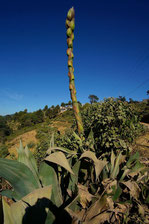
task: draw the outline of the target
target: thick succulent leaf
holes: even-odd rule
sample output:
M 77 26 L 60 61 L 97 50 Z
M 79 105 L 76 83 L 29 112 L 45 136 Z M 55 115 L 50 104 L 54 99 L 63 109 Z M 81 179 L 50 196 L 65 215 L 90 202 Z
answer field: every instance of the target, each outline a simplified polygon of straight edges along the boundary
M 107 198 L 108 197 L 104 196 L 100 198 L 89 208 L 89 209 L 86 214 L 86 222 L 84 223 L 100 223 L 98 222 L 94 222 L 95 220 L 93 221 L 93 218 L 98 216 L 98 214 L 99 214 L 104 210 L 102 209 L 106 208 L 107 202 Z M 91 221 L 92 219 L 92 222 L 89 221 Z
M 54 147 L 54 134 L 53 132 L 51 137 L 50 144 L 50 148 Z
M 116 158 L 114 153 L 112 149 L 111 158 L 111 174 L 113 172 L 115 161 Z
M 74 175 L 74 174 L 68 162 L 68 161 L 65 156 L 64 153 L 60 152 L 55 152 L 51 154 L 45 158 L 45 160 L 56 164 L 61 166 L 67 170 L 69 172 Z
M 39 185 L 30 169 L 25 165 L 24 164 L 17 161 L 5 159 L 0 158 L 0 176 L 7 180 L 12 186 L 18 197 L 21 198 L 26 195 L 33 191 L 35 189 L 39 188 Z
M 127 187 L 128 187 L 128 188 L 130 191 L 130 195 L 136 199 L 138 199 L 140 192 L 141 191 L 138 185 L 135 181 L 129 181 L 131 180 L 125 182 L 121 182 Z
M 91 159 L 94 163 L 98 162 L 98 160 L 94 152 L 90 151 L 85 151 L 84 154 L 83 152 L 80 158 L 80 159 L 84 158 L 88 158 Z
M 17 160 L 22 163 L 23 163 L 27 166 L 29 167 L 29 168 L 32 172 L 33 173 L 35 178 L 38 183 L 39 187 L 41 187 L 38 176 L 38 171 L 36 161 L 32 153 L 28 148 L 27 145 L 24 150 L 24 148 L 21 141 L 20 142 L 20 146 L 17 150 L 18 154 L 18 158 Z
M 122 188 L 121 190 L 120 186 L 117 186 L 117 188 L 112 198 L 114 202 L 117 201 L 117 200 L 120 196 L 122 192 Z
M 37 164 L 32 152 L 28 149 L 28 146 L 26 146 L 25 149 L 25 153 L 32 166 L 32 167 L 35 171 L 37 174 L 38 172 Z
M 0 195 L 5 196 L 11 199 L 15 199 L 16 201 L 20 199 L 20 196 L 15 193 L 17 192 L 10 190 L 7 189 L 2 191 L 1 190 Z
M 121 152 L 117 157 L 115 161 L 115 165 L 113 170 L 111 174 L 110 173 L 110 177 L 114 179 L 115 178 L 116 178 L 119 172 L 119 166 L 121 162 L 122 156 Z
M 125 177 L 126 176 L 130 173 L 130 169 L 125 168 L 125 169 L 120 179 L 120 181 L 123 181 Z
M 80 210 L 80 205 L 79 207 L 80 200 L 80 196 L 78 196 L 80 195 L 76 196 L 74 200 L 65 208 L 66 210 L 69 209 L 73 211 L 74 212 L 76 212 Z
M 84 222 L 82 223 L 85 224 L 97 224 L 95 223 L 99 224 L 102 223 L 100 224 L 106 223 L 110 223 L 110 221 L 111 213 L 106 211 L 107 212 L 101 213 L 100 213 L 96 216 L 89 220 L 87 220 Z
M 62 197 L 60 186 L 58 180 L 57 175 L 53 167 L 46 163 L 47 162 L 42 162 L 39 168 L 39 176 L 43 186 L 53 185 L 52 186 L 52 195 L 51 199 L 55 205 L 59 207 L 60 206 L 61 206 L 63 202 Z
M 46 211 L 49 206 L 49 201 L 51 198 L 52 188 L 51 184 L 50 186 L 45 186 L 47 187 L 37 189 L 32 192 L 24 197 L 19 201 L 11 205 L 11 212 L 15 224 L 25 223 L 29 220 L 32 222 L 30 223 L 35 223 L 41 219 L 42 222 L 43 220 L 42 221 L 43 216 L 46 220 L 47 213 Z
M 136 152 L 134 155 L 130 156 L 130 157 L 127 163 L 126 164 L 126 165 L 129 169 L 130 167 L 131 166 L 133 162 L 135 162 L 139 160 L 139 152 Z
M 14 221 L 11 213 L 11 209 L 8 203 L 6 202 L 4 197 L 2 197 L 2 202 L 3 210 L 4 220 L 4 224 L 14 224 Z
M 89 148 L 93 150 L 94 150 L 94 147 L 95 143 L 93 130 L 91 128 L 91 130 L 88 136 L 87 141 L 89 145 Z
M 100 160 L 99 161 L 95 155 L 95 153 L 90 151 L 88 151 L 84 152 L 81 156 L 80 159 L 84 158 L 88 158 L 92 160 L 93 160 L 95 168 L 96 178 L 97 180 L 99 176 L 104 167 L 107 163 L 107 161 Z
M 72 151 L 68 149 L 61 147 L 60 147 L 54 146 L 56 147 L 52 147 L 48 149 L 46 153 L 49 155 L 49 153 L 50 155 L 53 150 L 53 152 L 57 151 L 61 151 L 65 153 L 67 153 L 71 155 L 75 155 L 77 152 Z
M 81 161 L 77 161 L 72 168 L 73 171 L 75 175 L 70 174 L 70 179 L 68 187 L 68 189 L 72 191 L 73 193 L 75 189 L 75 188 L 77 185 L 78 181 L 78 177 L 80 165 Z

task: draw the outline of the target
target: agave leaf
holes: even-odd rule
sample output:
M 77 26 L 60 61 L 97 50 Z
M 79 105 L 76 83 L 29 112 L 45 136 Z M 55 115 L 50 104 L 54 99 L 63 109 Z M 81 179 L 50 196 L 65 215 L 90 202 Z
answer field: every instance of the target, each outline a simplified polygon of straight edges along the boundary
M 31 192 L 35 189 L 39 188 L 38 182 L 36 180 L 33 174 L 29 168 L 25 165 L 24 164 L 17 161 L 5 159 L 0 158 L 0 176 L 7 180 L 12 186 L 14 189 L 14 190 L 19 198 L 20 199 Z
M 23 163 L 31 170 L 34 175 L 35 178 L 38 183 L 39 187 L 41 187 L 38 176 L 38 172 L 36 162 L 34 157 L 32 153 L 28 148 L 27 145 L 24 150 L 21 140 L 20 141 L 20 146 L 17 150 L 18 154 L 18 158 L 17 160 L 22 163 Z
M 134 167 L 132 167 L 131 172 L 137 172 L 137 173 L 144 169 L 145 167 L 143 164 L 138 161 L 137 161 Z
M 68 162 L 68 161 L 65 156 L 64 153 L 60 152 L 55 152 L 51 154 L 45 158 L 45 160 L 56 164 L 61 166 L 67 170 L 69 172 L 74 175 L 74 174 Z
M 96 176 L 96 180 L 97 180 L 100 174 L 104 167 L 107 163 L 107 161 L 97 160 L 99 161 L 95 163 L 95 168 Z
M 117 200 L 120 196 L 122 192 L 122 188 L 121 190 L 120 186 L 118 186 L 112 198 L 114 202 L 117 201 Z
M 131 165 L 134 161 L 138 161 L 139 159 L 139 152 L 136 152 L 134 155 L 130 156 L 130 157 L 127 163 L 126 164 L 126 165 L 129 169 Z
M 95 220 L 93 222 L 93 218 L 98 216 L 98 213 L 99 215 L 101 211 L 106 207 L 107 203 L 107 196 L 102 196 L 104 197 L 99 198 L 89 209 L 86 214 L 86 221 L 88 221 L 84 223 L 100 223 L 98 222 L 94 222 Z M 90 221 L 92 220 L 92 222 L 88 222 Z
M 144 217 L 145 211 L 142 205 L 138 204 L 138 210 L 140 215 Z
M 30 219 L 32 223 L 36 223 L 38 221 L 41 219 L 44 212 L 46 217 L 46 210 L 44 209 L 48 208 L 49 199 L 51 198 L 52 188 L 51 184 L 50 186 L 45 186 L 47 187 L 37 189 L 32 192 L 24 197 L 19 201 L 11 205 L 11 213 L 15 224 L 25 223 Z
M 135 198 L 136 199 L 138 199 L 140 192 L 141 191 L 138 185 L 135 181 L 129 181 L 131 180 L 124 182 L 125 181 L 121 182 L 127 187 L 128 187 L 128 188 L 130 191 L 131 196 Z
M 126 168 L 123 173 L 120 179 L 120 182 L 121 180 L 122 182 L 125 177 L 126 176 L 130 173 L 130 169 L 128 169 Z
M 5 196 L 11 199 L 19 200 L 20 198 L 16 193 L 15 191 L 9 190 L 7 189 L 0 192 L 1 197 L 2 196 Z
M 92 128 L 88 136 L 87 141 L 89 144 L 90 149 L 94 150 L 94 145 L 95 143 L 94 138 L 94 134 Z
M 117 176 L 119 172 L 119 166 L 122 158 L 122 154 L 120 153 L 116 159 L 115 161 L 115 165 L 113 170 L 111 174 L 110 175 L 111 178 L 115 179 Z
M 32 166 L 33 170 L 32 168 L 33 171 L 34 169 L 37 174 L 38 172 L 37 164 L 32 152 L 28 149 L 28 146 L 26 146 L 25 149 L 25 153 Z
M 86 151 L 81 155 L 80 159 L 84 158 L 88 158 L 92 160 L 93 160 L 95 168 L 96 177 L 96 181 L 97 180 L 100 174 L 104 167 L 107 163 L 107 161 L 100 160 L 99 161 L 95 155 L 95 153 L 90 151 Z
M 45 186 L 52 185 L 52 195 L 51 199 L 55 205 L 59 207 L 60 206 L 61 206 L 63 202 L 62 197 L 60 186 L 58 180 L 57 175 L 53 167 L 46 163 L 47 162 L 42 162 L 39 168 L 39 176 L 41 181 L 44 187 Z
M 73 201 L 65 208 L 66 210 L 69 209 L 73 211 L 74 212 L 76 212 L 80 210 L 79 201 L 80 203 L 80 197 L 78 194 Z
M 3 196 L 2 198 L 2 202 L 3 210 L 4 220 L 4 224 L 14 224 L 14 221 L 11 213 L 11 209 L 9 205 L 5 200 Z
M 50 144 L 50 148 L 54 147 L 54 134 L 53 132 L 51 137 Z
M 115 161 L 116 158 L 114 153 L 112 149 L 111 158 L 111 174 L 113 172 Z
M 68 189 L 70 189 L 73 193 L 78 182 L 78 177 L 80 165 L 81 161 L 77 161 L 74 165 L 72 169 L 72 171 L 73 171 L 75 175 L 70 174 L 70 179 L 68 187 Z
M 103 223 L 101 224 L 106 223 L 110 223 L 110 221 L 111 213 L 109 212 L 103 212 L 105 213 L 100 213 L 96 216 L 95 216 L 91 219 L 84 222 L 83 224 L 89 224 L 100 223 L 98 224 Z
M 52 147 L 48 149 L 46 153 L 49 155 L 50 153 L 51 155 L 52 150 L 54 152 L 58 150 L 63 152 L 66 153 L 73 155 L 75 155 L 77 152 L 72 151 L 68 149 L 61 147 L 54 146 L 56 147 Z
M 94 163 L 98 162 L 98 160 L 94 152 L 90 151 L 85 151 L 84 154 L 83 152 L 80 158 L 80 159 L 85 158 L 85 157 L 90 159 L 93 160 Z

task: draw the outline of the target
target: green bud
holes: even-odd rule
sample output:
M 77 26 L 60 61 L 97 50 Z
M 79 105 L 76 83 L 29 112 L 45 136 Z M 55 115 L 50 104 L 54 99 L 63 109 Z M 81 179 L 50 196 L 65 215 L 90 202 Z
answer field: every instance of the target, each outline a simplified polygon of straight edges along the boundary
M 72 48 L 73 46 L 73 42 L 71 38 L 67 38 L 67 44 L 69 48 Z
M 72 33 L 72 29 L 70 28 L 68 28 L 67 31 L 67 36 L 70 37 Z
M 68 20 L 72 20 L 74 18 L 75 14 L 74 8 L 72 8 L 74 7 L 70 8 L 67 14 L 67 16 Z
M 72 59 L 68 59 L 68 67 L 73 67 L 73 63 Z
M 72 40 L 73 42 L 74 38 L 74 34 L 73 31 L 70 37 Z
M 67 29 L 68 28 L 70 27 L 70 22 L 67 18 L 65 24 Z
M 69 26 L 72 30 L 72 32 L 75 28 L 75 21 L 76 20 L 72 19 L 69 24 Z

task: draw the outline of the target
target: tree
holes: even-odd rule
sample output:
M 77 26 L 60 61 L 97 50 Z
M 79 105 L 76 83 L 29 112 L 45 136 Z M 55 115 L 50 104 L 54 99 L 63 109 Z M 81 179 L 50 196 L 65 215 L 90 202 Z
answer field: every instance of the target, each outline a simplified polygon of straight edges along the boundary
M 123 102 L 127 101 L 126 100 L 126 98 L 122 96 L 119 96 L 118 99 L 119 100 Z
M 89 97 L 90 101 L 91 105 L 92 103 L 96 103 L 99 99 L 96 95 L 89 95 L 88 99 Z
M 46 105 L 43 110 L 43 111 L 47 111 L 48 109 L 48 105 Z
M 68 105 L 72 105 L 72 102 L 70 101 L 69 100 Z
M 61 107 L 65 107 L 66 104 L 63 102 L 61 103 Z

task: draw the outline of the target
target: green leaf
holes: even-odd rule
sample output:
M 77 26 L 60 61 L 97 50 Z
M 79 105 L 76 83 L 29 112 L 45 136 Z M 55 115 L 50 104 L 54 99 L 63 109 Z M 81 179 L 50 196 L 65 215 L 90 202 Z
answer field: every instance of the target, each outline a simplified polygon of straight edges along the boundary
M 56 164 L 61 166 L 67 170 L 69 172 L 74 175 L 74 174 L 68 162 L 68 161 L 65 156 L 64 153 L 60 152 L 55 152 L 51 154 L 45 158 L 45 160 Z
M 62 197 L 60 186 L 58 180 L 57 175 L 53 167 L 46 163 L 47 162 L 42 162 L 39 168 L 39 176 L 41 181 L 44 187 L 45 186 L 52 185 L 52 197 L 51 199 L 55 205 L 59 207 L 60 206 L 61 206 L 63 202 Z
M 20 146 L 21 147 L 17 148 L 18 155 L 18 159 L 16 159 L 20 162 L 25 164 L 32 172 L 33 173 L 35 178 L 38 183 L 39 187 L 41 187 L 38 176 L 38 172 L 37 168 L 36 161 L 32 153 L 28 148 L 27 145 L 24 150 L 21 140 L 20 142 Z
M 21 198 L 26 195 L 33 191 L 35 189 L 39 188 L 39 186 L 33 174 L 29 168 L 25 165 L 24 164 L 17 161 L 5 159 L 0 158 L 0 176 L 7 180 L 10 183 L 14 189 L 14 190 L 20 199 Z
M 111 158 L 111 174 L 113 172 L 115 161 L 116 158 L 114 153 L 112 149 Z
M 3 196 L 2 199 L 3 210 L 4 218 L 4 224 L 14 224 L 14 221 L 11 213 L 11 209 L 7 202 L 5 200 Z
M 30 215 L 30 220 L 32 220 L 32 223 L 35 223 L 40 220 L 44 212 L 47 217 L 46 213 L 47 213 L 49 209 L 45 209 L 48 208 L 48 200 L 51 199 L 52 187 L 53 186 L 45 186 L 47 187 L 37 189 L 32 192 L 24 197 L 19 201 L 17 202 L 12 204 L 10 208 L 11 208 L 11 213 L 15 224 L 19 224 L 23 223 L 23 220 L 28 220 L 29 218 L 27 215 L 29 216 Z
M 69 189 L 73 192 L 74 192 L 76 185 L 77 187 L 78 181 L 78 177 L 80 165 L 81 161 L 77 161 L 74 165 L 72 169 L 75 175 L 70 174 L 72 175 L 70 175 L 70 179 L 69 183 L 68 188 Z
M 88 158 L 92 160 L 93 160 L 95 168 L 96 177 L 96 181 L 97 180 L 100 174 L 104 167 L 107 163 L 107 161 L 98 160 L 97 157 L 96 157 L 94 152 L 89 151 L 85 151 L 81 156 L 80 159 L 84 158 Z
M 46 153 L 49 155 L 50 153 L 51 155 L 52 150 L 54 152 L 59 150 L 60 151 L 64 152 L 65 153 L 72 154 L 70 155 L 74 155 L 77 153 L 74 151 L 72 151 L 68 149 L 61 147 L 60 147 L 54 146 L 56 147 L 52 147 L 48 149 Z
M 50 148 L 54 147 L 54 133 L 52 133 L 52 136 L 50 142 Z
M 140 160 L 139 159 L 139 152 L 136 152 L 134 155 L 130 156 L 130 157 L 126 165 L 129 169 L 131 165 L 134 161 Z
M 15 191 L 9 190 L 7 189 L 0 192 L 1 197 L 2 196 L 5 196 L 11 199 L 19 200 L 20 198 L 16 193 Z
M 117 176 L 119 172 L 119 166 L 121 162 L 122 156 L 121 152 L 116 159 L 115 161 L 115 165 L 113 170 L 111 174 L 110 175 L 111 178 L 115 179 Z
M 121 190 L 120 186 L 118 186 L 115 192 L 115 193 L 112 198 L 114 202 L 117 201 L 117 200 L 120 196 L 122 192 L 122 188 Z

